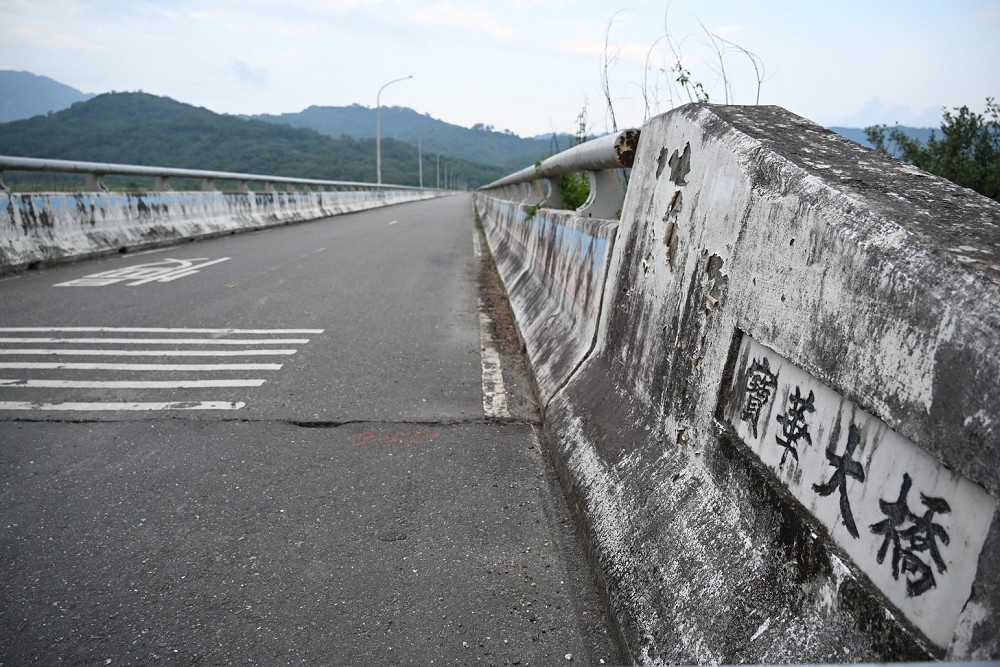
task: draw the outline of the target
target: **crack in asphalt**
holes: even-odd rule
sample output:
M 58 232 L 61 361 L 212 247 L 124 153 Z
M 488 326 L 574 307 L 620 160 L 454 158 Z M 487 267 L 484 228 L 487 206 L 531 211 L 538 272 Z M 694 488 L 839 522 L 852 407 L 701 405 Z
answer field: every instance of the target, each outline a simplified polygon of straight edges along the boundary
M 21 417 L 9 419 L 0 419 L 0 423 L 107 424 L 150 422 L 164 421 L 219 424 L 268 424 L 282 424 L 299 428 L 332 429 L 357 425 L 395 425 L 446 426 L 477 425 L 518 425 L 541 426 L 541 421 L 511 417 L 485 417 L 470 419 L 390 420 L 371 419 L 325 420 L 306 420 L 263 418 L 258 419 L 248 418 L 233 418 L 207 419 L 194 417 L 166 416 L 161 413 L 154 416 L 125 419 L 64 419 L 40 417 Z

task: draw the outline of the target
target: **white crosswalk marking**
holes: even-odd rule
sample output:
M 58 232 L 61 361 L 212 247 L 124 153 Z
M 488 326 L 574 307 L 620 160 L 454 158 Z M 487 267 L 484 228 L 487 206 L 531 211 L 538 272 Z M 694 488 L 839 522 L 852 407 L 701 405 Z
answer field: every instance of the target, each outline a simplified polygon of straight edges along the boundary
M 0 362 L 0 369 L 31 370 L 83 370 L 136 371 L 159 371 L 163 372 L 186 371 L 204 372 L 217 371 L 245 371 L 280 370 L 283 364 L 135 364 L 113 363 L 68 363 L 46 362 Z
M 266 381 L 263 379 L 235 380 L 231 379 L 219 380 L 142 381 L 88 380 L 51 380 L 29 379 L 8 379 L 0 378 L 0 387 L 19 388 L 84 388 L 107 389 L 165 389 L 190 388 L 254 387 L 261 386 Z
M 136 356 L 167 357 L 221 357 L 244 356 L 271 356 L 294 355 L 297 350 L 293 349 L 222 350 L 174 350 L 170 349 L 148 350 L 92 349 L 74 349 L 16 348 L 6 349 L 0 348 L 0 355 L 55 356 L 113 356 L 132 357 Z
M 242 402 L 208 401 L 194 402 L 137 402 L 133 403 L 121 402 L 89 402 L 40 403 L 0 401 L 0 410 L 35 411 L 155 411 L 178 410 L 237 410 L 245 407 L 246 403 Z
M 142 327 L 119 327 L 115 328 L 105 327 L 0 327 L 0 333 L 44 333 L 48 332 L 99 333 L 163 333 L 186 334 L 252 335 L 300 335 L 319 334 L 323 333 L 324 329 L 241 329 L 219 328 L 164 328 Z
M 182 338 L 92 338 L 40 338 L 0 337 L 0 345 L 9 343 L 30 344 L 129 344 L 154 345 L 166 344 L 175 345 L 283 345 L 304 344 L 308 343 L 310 339 L 228 339 L 218 338 L 204 339 Z
M 142 412 L 185 410 L 238 410 L 247 406 L 247 400 L 222 400 L 218 397 L 204 396 L 205 391 L 247 390 L 264 385 L 268 374 L 281 370 L 285 364 L 256 362 L 253 357 L 292 356 L 299 350 L 286 346 L 308 344 L 311 339 L 285 337 L 322 334 L 324 329 L 261 329 L 149 327 L 52 327 L 0 327 L 0 369 L 7 371 L 0 380 L 0 411 L 57 412 L 61 411 Z M 170 391 L 169 401 L 148 400 L 162 391 Z M 179 363 L 172 358 L 196 357 L 204 363 Z M 149 363 L 128 362 L 128 358 L 153 357 Z M 240 363 L 224 363 L 222 359 L 240 357 Z M 184 377 L 188 373 L 196 373 L 200 378 Z M 21 400 L 36 395 L 39 400 Z

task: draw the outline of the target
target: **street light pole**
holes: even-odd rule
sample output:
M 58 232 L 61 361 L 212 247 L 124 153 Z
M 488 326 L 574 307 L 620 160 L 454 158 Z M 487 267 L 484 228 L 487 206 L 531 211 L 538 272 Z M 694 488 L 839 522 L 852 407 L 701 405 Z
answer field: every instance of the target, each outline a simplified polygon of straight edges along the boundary
M 381 163 L 380 136 L 380 96 L 382 91 L 388 86 L 394 83 L 412 78 L 414 77 L 411 75 L 390 81 L 382 86 L 377 93 L 376 118 L 376 158 L 377 180 L 377 184 L 382 184 Z

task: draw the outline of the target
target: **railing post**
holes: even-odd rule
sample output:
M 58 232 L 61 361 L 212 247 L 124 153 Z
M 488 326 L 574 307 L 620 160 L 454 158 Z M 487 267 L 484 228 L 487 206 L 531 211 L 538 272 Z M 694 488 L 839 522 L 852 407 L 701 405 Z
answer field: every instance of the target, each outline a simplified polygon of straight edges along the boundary
M 154 189 L 159 192 L 172 191 L 172 187 L 171 187 L 169 182 L 171 177 L 167 176 L 157 176 L 155 179 Z
M 105 175 L 101 173 L 92 172 L 87 174 L 86 187 L 89 191 L 102 191 L 107 192 L 109 191 L 104 179 Z
M 590 193 L 588 199 L 578 212 L 581 217 L 588 217 L 606 219 L 617 219 L 620 215 L 625 197 L 626 190 L 622 171 L 618 169 L 608 169 L 610 170 L 589 171 Z
M 586 173 L 590 184 L 590 192 L 587 202 L 576 211 L 580 216 L 613 220 L 621 215 L 627 184 L 624 170 L 632 166 L 640 135 L 639 130 L 625 130 L 617 135 L 604 137 L 586 142 L 498 180 L 482 188 L 494 196 L 534 207 L 558 208 L 565 209 L 566 205 L 559 190 L 560 178 L 569 173 Z
M 559 187 L 561 177 L 557 178 L 547 178 L 542 181 L 547 189 L 547 195 L 541 204 L 543 208 L 566 209 L 567 206 L 562 197 Z
M 248 182 L 247 180 L 241 180 L 238 182 L 237 191 L 240 193 L 246 194 L 250 192 Z
M 210 178 L 203 178 L 201 182 L 201 191 L 206 192 L 212 192 L 216 190 L 214 183 L 214 179 Z

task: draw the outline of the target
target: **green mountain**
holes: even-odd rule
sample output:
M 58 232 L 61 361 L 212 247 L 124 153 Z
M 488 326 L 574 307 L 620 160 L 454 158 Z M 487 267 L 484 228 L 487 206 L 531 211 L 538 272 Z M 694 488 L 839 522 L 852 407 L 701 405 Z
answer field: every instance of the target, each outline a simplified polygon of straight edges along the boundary
M 864 146 L 868 148 L 875 148 L 868 140 L 864 129 L 858 128 L 830 127 L 829 129 L 836 133 Z M 925 144 L 934 130 L 933 128 L 917 128 L 905 126 L 900 126 L 900 130 L 907 136 L 917 140 L 921 143 Z
M 375 139 L 331 138 L 312 130 L 230 116 L 144 93 L 107 93 L 49 115 L 0 124 L 0 154 L 16 156 L 213 170 L 344 181 L 375 182 Z M 418 148 L 394 139 L 382 139 L 382 182 L 403 185 L 418 185 Z M 457 187 L 477 187 L 505 175 L 505 170 L 444 154 L 441 160 L 456 177 Z M 423 152 L 424 184 L 436 186 L 436 156 Z M 17 183 L 15 176 L 8 175 L 8 182 Z
M 569 135 L 557 135 L 553 138 L 521 138 L 508 131 L 497 131 L 492 126 L 477 124 L 470 129 L 445 122 L 403 107 L 382 107 L 380 113 L 381 136 L 394 138 L 412 145 L 420 145 L 425 154 L 442 154 L 500 167 L 504 173 L 515 171 L 573 145 L 573 137 Z M 377 110 L 356 104 L 345 107 L 326 107 L 312 106 L 300 112 L 275 115 L 247 116 L 256 120 L 311 129 L 331 137 L 375 138 Z
M 87 100 L 94 97 L 49 78 L 22 71 L 0 70 L 0 122 L 9 122 L 64 109 L 75 102 Z

